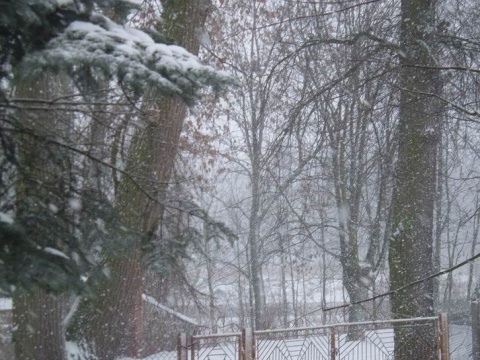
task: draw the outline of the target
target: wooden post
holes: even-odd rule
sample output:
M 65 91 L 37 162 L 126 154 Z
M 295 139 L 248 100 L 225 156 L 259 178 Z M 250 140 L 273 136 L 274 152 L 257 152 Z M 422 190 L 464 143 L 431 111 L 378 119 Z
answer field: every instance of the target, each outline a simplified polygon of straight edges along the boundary
M 177 360 L 187 360 L 188 356 L 187 351 L 188 346 L 187 341 L 187 335 L 184 333 L 179 333 L 177 339 Z
M 438 359 L 441 360 L 449 360 L 449 345 L 448 324 L 447 317 L 446 313 L 440 313 L 438 317 L 438 324 L 437 322 L 438 330 Z
M 480 360 L 480 302 L 477 300 L 473 300 L 471 303 L 472 330 L 472 360 Z

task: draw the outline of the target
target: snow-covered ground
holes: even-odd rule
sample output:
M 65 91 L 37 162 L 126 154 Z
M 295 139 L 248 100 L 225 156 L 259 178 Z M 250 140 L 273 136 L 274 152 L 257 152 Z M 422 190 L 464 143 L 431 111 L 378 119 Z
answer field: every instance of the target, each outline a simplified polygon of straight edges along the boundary
M 388 359 L 393 350 L 393 331 L 388 329 L 367 332 L 363 342 L 348 342 L 343 335 L 337 345 L 340 349 L 341 359 L 348 360 Z M 308 352 L 326 353 L 328 347 L 327 337 L 319 335 L 316 339 L 307 340 L 303 337 L 286 341 L 278 340 L 261 340 L 257 342 L 257 353 L 265 360 L 280 352 L 284 354 L 289 353 L 289 357 L 293 360 L 300 358 L 302 353 Z M 449 340 L 450 360 L 468 360 L 471 356 L 471 326 L 449 324 Z M 197 360 L 237 360 L 238 358 L 235 346 L 231 343 L 218 343 L 216 347 L 204 348 L 198 352 Z M 176 360 L 177 356 L 176 352 L 160 352 L 144 358 L 143 360 Z M 11 310 L 12 306 L 11 299 L 0 298 L 0 312 Z M 71 355 L 70 359 L 76 358 L 80 351 L 73 343 L 67 347 Z M 120 358 L 116 360 L 132 360 L 128 358 Z
M 471 326 L 461 325 L 455 325 L 451 324 L 449 327 L 449 344 L 450 360 L 467 360 L 472 358 L 471 354 L 472 350 L 472 345 Z

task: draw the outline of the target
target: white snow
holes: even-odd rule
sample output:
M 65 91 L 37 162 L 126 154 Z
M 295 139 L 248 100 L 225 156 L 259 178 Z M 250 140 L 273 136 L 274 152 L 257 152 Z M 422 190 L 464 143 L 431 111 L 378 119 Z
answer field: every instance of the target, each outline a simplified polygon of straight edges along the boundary
M 13 306 L 12 299 L 10 298 L 0 298 L 0 311 L 3 311 L 12 310 Z
M 360 261 L 359 264 L 360 268 L 363 269 L 370 269 L 372 267 L 370 263 L 364 261 Z
M 58 209 L 59 210 L 57 206 L 55 204 L 49 203 L 48 206 L 49 210 L 55 214 L 58 213 Z
M 73 3 L 74 0 L 56 0 L 58 5 L 61 6 L 66 5 L 72 3 Z
M 154 306 L 155 306 L 155 308 L 163 310 L 175 316 L 180 319 L 196 326 L 200 325 L 193 319 L 176 311 L 169 308 L 163 305 L 158 302 L 152 297 L 145 294 L 142 294 L 142 299 L 148 303 Z
M 209 34 L 202 28 L 195 28 L 195 32 L 198 42 L 199 40 L 200 45 L 206 48 L 210 48 L 212 45 L 212 43 Z
M 393 233 L 392 236 L 394 238 L 399 235 L 400 235 L 403 230 L 404 230 L 403 224 L 402 220 L 398 225 L 398 226 Z
M 429 136 L 434 135 L 435 135 L 436 131 L 434 127 L 432 126 L 430 126 L 425 129 L 424 134 Z
M 398 48 L 397 51 L 398 55 L 403 58 L 406 58 L 407 57 L 405 52 L 402 50 Z
M 99 218 L 98 217 L 95 221 L 95 224 L 98 228 L 100 230 L 104 232 L 105 232 L 105 221 L 103 219 Z
M 81 200 L 77 198 L 70 198 L 68 201 L 69 207 L 73 210 L 77 211 L 81 210 L 82 207 Z
M 43 251 L 52 255 L 61 257 L 66 259 L 70 259 L 66 254 L 59 250 L 49 247 L 45 247 L 43 250 Z
M 372 106 L 366 99 L 362 98 L 361 100 L 360 98 L 360 102 L 365 108 L 370 109 L 372 108 Z
M 164 351 L 162 352 L 156 353 L 141 359 L 136 359 L 128 357 L 122 357 L 115 359 L 118 360 L 177 360 L 177 352 L 172 352 Z M 190 360 L 190 355 L 188 357 Z
M 360 281 L 364 286 L 368 288 L 369 287 L 372 285 L 372 279 L 364 276 L 363 275 L 360 279 Z
M 8 224 L 12 224 L 14 221 L 13 217 L 5 213 L 1 212 L 0 213 L 0 222 L 3 222 Z
M 94 14 L 91 18 L 92 22 L 76 21 L 72 22 L 61 35 L 52 40 L 45 49 L 25 58 L 24 63 L 25 69 L 33 69 L 29 63 L 35 63 L 37 71 L 43 67 L 47 68 L 53 64 L 62 64 L 66 67 L 72 67 L 76 64 L 89 65 L 111 75 L 117 75 L 123 83 L 135 84 L 139 81 L 146 81 L 150 84 L 166 92 L 182 95 L 188 98 L 195 96 L 198 91 L 205 86 L 214 84 L 220 86 L 233 80 L 226 72 L 217 70 L 210 66 L 201 64 L 197 57 L 193 55 L 180 46 L 157 43 L 145 32 L 115 23 L 109 19 L 98 14 Z M 102 66 L 109 63 L 108 67 Z
M 135 6 L 141 6 L 143 2 L 142 0 L 120 0 L 125 3 L 134 5 Z

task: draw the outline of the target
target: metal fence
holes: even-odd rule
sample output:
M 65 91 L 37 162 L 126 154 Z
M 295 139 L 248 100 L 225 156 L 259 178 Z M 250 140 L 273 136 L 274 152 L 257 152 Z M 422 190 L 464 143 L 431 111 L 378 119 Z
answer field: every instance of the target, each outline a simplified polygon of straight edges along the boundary
M 241 333 L 220 334 L 206 335 L 195 335 L 190 337 L 189 343 L 185 343 L 184 337 L 183 339 L 181 334 L 179 340 L 180 349 L 183 353 L 179 352 L 179 356 L 178 360 L 188 359 L 193 360 L 208 360 L 212 359 L 221 360 L 245 360 L 244 350 L 250 346 L 247 342 L 249 337 L 245 330 Z
M 386 360 L 398 358 L 409 359 L 448 360 L 448 334 L 445 314 L 435 317 L 396 320 L 338 324 L 315 327 L 274 330 L 269 330 L 215 335 L 193 336 L 188 340 L 185 335 L 179 341 L 178 360 Z M 401 339 L 401 343 L 406 345 L 395 348 L 395 339 Z
M 269 331 L 259 331 L 255 332 L 255 342 L 256 358 L 268 360 L 293 359 L 331 359 L 331 352 L 335 342 L 331 332 L 332 328 L 304 328 L 300 329 Z

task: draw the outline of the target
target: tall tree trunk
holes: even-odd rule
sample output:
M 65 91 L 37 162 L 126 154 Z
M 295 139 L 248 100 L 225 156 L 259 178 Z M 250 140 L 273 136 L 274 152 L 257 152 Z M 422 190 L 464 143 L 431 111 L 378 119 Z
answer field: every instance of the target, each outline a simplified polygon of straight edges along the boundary
M 364 279 L 369 279 L 370 268 L 361 266 L 358 239 L 360 204 L 364 169 L 363 158 L 365 151 L 366 132 L 365 127 L 367 123 L 367 117 L 355 117 L 349 105 L 345 105 L 344 109 L 346 121 L 343 125 L 347 130 L 337 129 L 336 133 L 331 135 L 335 148 L 332 157 L 335 198 L 338 217 L 340 248 L 340 262 L 342 266 L 343 285 L 348 294 L 350 303 L 354 303 L 367 298 L 368 289 Z M 349 308 L 348 322 L 358 322 L 366 319 L 366 314 L 362 305 L 355 304 Z M 349 331 L 349 340 L 355 340 L 363 334 L 352 327 Z
M 438 84 L 435 71 L 417 67 L 432 64 L 432 34 L 435 0 L 401 0 L 401 45 L 406 56 L 400 59 L 400 84 L 401 90 L 398 134 L 399 140 L 398 161 L 396 171 L 396 184 L 393 203 L 392 226 L 393 233 L 389 243 L 390 287 L 394 290 L 433 272 L 433 255 L 432 248 L 437 151 L 439 135 L 439 118 L 436 113 L 437 101 L 429 94 L 436 93 Z M 433 315 L 434 308 L 433 283 L 428 281 L 394 294 L 391 301 L 394 318 L 403 318 Z M 395 360 L 420 359 L 435 359 L 435 331 L 419 328 L 406 330 L 397 325 L 395 329 Z
M 110 274 L 110 279 L 99 287 L 94 301 L 86 300 L 83 305 L 92 326 L 87 331 L 87 338 L 91 344 L 95 344 L 95 352 L 103 360 L 113 359 L 120 354 L 135 357 L 142 355 L 143 335 L 142 296 L 145 276 L 142 247 L 156 237 L 164 211 L 163 202 L 167 185 L 171 175 L 182 126 L 187 110 L 182 100 L 177 97 L 159 98 L 154 93 L 145 95 L 144 110 L 147 114 L 138 130 L 133 135 L 125 171 L 137 175 L 137 185 L 125 178 L 118 186 L 117 207 L 120 218 L 130 231 L 131 243 L 127 248 L 119 252 L 115 257 L 107 259 L 107 264 Z M 168 37 L 194 54 L 198 53 L 199 45 L 197 38 L 198 30 L 203 27 L 210 7 L 210 0 L 179 0 L 177 1 L 163 1 L 163 22 L 160 30 Z M 152 293 L 158 299 L 163 298 Z
M 260 211 L 260 167 L 258 157 L 260 156 L 259 151 L 259 145 L 254 140 L 253 148 L 255 153 L 252 162 L 252 178 L 251 176 L 252 196 L 250 210 L 249 224 L 248 243 L 250 259 L 250 265 L 251 287 L 253 294 L 254 316 L 254 325 L 257 330 L 266 329 L 265 303 L 264 284 L 262 274 L 261 252 L 260 235 L 260 219 L 259 215 Z
M 67 236 L 67 234 L 57 232 L 58 228 L 49 225 L 49 221 L 55 221 L 62 231 L 68 231 L 69 227 L 67 223 L 68 215 L 64 213 L 69 197 L 70 174 L 71 166 L 69 157 L 56 146 L 43 140 L 52 137 L 61 138 L 66 137 L 71 125 L 70 118 L 63 113 L 59 115 L 50 108 L 43 111 L 22 111 L 17 114 L 17 119 L 25 133 L 18 137 L 19 159 L 18 177 L 16 186 L 17 208 L 17 215 L 25 229 L 29 241 L 41 250 L 47 247 L 62 250 L 60 236 Z M 63 320 L 67 297 L 48 294 L 44 289 L 34 288 L 29 291 L 19 288 L 13 295 L 13 319 L 15 326 L 14 337 L 16 358 L 20 360 L 63 360 L 66 356 Z M 34 83 L 25 79 L 16 87 L 16 96 L 25 98 L 47 100 L 53 100 L 56 94 L 65 92 L 63 78 L 46 74 Z M 32 264 L 34 271 L 38 271 L 37 264 Z M 52 283 L 57 280 L 52 278 Z
M 214 266 L 211 254 L 209 243 L 211 239 L 210 231 L 208 223 L 204 221 L 203 229 L 204 233 L 204 252 L 206 256 L 205 261 L 206 261 L 207 281 L 208 290 L 209 316 L 209 322 L 212 334 L 217 333 L 217 323 L 215 315 L 216 311 L 215 304 L 215 299 L 213 278 L 214 274 Z
M 244 275 L 240 270 L 237 275 L 237 281 L 236 279 L 237 285 L 238 297 L 239 319 L 239 325 L 241 328 L 245 328 L 247 323 L 246 319 L 247 317 L 245 313 L 244 296 L 244 282 L 241 280 Z M 235 245 L 237 264 L 238 269 L 241 269 L 242 265 L 241 258 L 240 246 L 238 240 Z
M 444 165 L 442 149 L 442 140 L 440 136 L 439 141 L 439 149 L 437 167 L 437 179 L 435 203 L 435 230 L 434 243 L 433 266 L 434 271 L 436 272 L 440 271 L 441 265 L 441 250 L 443 227 L 442 217 L 444 216 L 442 209 L 442 202 L 444 197 L 443 190 Z M 433 284 L 435 310 L 440 309 L 440 278 L 435 278 Z

